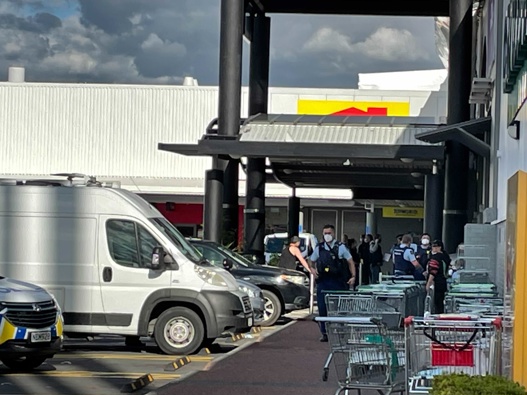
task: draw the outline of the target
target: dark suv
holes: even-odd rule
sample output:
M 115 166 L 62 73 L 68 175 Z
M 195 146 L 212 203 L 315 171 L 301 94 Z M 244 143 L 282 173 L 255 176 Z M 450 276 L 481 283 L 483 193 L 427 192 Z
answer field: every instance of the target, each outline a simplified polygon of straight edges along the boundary
M 211 264 L 229 270 L 234 277 L 250 282 L 261 288 L 264 295 L 265 303 L 264 317 L 260 325 L 265 326 L 271 326 L 285 313 L 295 310 L 307 308 L 309 304 L 309 281 L 306 275 L 300 272 L 264 265 L 259 265 L 251 262 L 242 256 L 217 243 L 198 239 L 190 239 L 190 241 Z

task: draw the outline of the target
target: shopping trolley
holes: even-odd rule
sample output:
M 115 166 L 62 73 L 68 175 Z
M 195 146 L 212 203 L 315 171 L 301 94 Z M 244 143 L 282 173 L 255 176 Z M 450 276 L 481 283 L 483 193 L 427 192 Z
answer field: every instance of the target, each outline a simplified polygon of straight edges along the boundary
M 501 342 L 502 326 L 501 319 L 482 318 L 475 315 L 452 315 L 446 314 L 422 318 L 415 318 L 411 317 L 405 320 L 406 344 L 406 379 L 409 395 L 420 394 L 428 394 L 432 386 L 433 377 L 440 374 L 461 373 L 472 375 L 501 374 Z
M 358 317 L 375 318 L 381 321 L 389 328 L 399 328 L 404 317 L 389 303 L 377 295 L 371 294 L 361 294 L 351 291 L 328 291 L 325 296 L 325 299 L 328 317 Z M 322 380 L 327 381 L 329 374 L 329 368 L 333 359 L 333 351 L 330 351 L 323 368 Z
M 412 282 L 397 282 L 390 284 L 386 283 L 362 286 L 358 287 L 357 293 L 374 295 L 381 300 L 385 300 L 385 303 L 389 304 L 402 314 L 403 318 L 410 316 L 423 316 L 423 303 L 424 295 L 422 285 Z
M 406 391 L 405 376 L 405 347 L 404 332 L 400 330 L 390 330 L 380 319 L 363 317 L 317 317 L 316 321 L 325 322 L 339 387 L 335 394 L 336 395 L 348 390 L 357 390 L 359 394 L 361 390 L 376 390 L 381 394 L 402 393 Z
M 445 298 L 445 306 L 446 312 L 451 313 L 456 313 L 460 312 L 464 310 L 463 306 L 469 305 L 492 306 L 498 308 L 503 306 L 504 302 L 503 298 L 499 297 L 492 293 L 476 293 L 454 292 L 449 292 Z

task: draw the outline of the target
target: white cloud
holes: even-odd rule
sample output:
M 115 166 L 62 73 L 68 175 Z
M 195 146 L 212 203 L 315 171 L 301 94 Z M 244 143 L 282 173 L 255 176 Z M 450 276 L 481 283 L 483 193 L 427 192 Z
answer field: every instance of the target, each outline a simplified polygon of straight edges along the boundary
M 98 65 L 98 61 L 88 54 L 79 52 L 74 50 L 69 51 L 56 54 L 43 60 L 40 67 L 50 70 L 60 70 L 63 72 L 70 74 L 85 74 L 92 73 Z
M 351 38 L 346 35 L 328 27 L 322 27 L 313 34 L 313 35 L 303 46 L 304 50 L 311 52 L 319 52 L 336 51 L 345 53 L 353 51 L 353 46 Z
M 354 43 L 349 36 L 334 29 L 329 27 L 322 27 L 315 32 L 306 42 L 303 47 L 303 51 L 315 53 L 331 53 L 335 56 L 347 56 L 359 54 L 374 60 L 390 61 L 427 59 L 426 52 L 419 48 L 418 42 L 409 30 L 381 27 L 363 41 Z
M 417 40 L 411 32 L 407 30 L 382 27 L 377 30 L 363 42 L 358 43 L 354 45 L 355 50 L 373 59 L 387 61 L 412 60 L 427 59 L 426 51 L 419 47 Z

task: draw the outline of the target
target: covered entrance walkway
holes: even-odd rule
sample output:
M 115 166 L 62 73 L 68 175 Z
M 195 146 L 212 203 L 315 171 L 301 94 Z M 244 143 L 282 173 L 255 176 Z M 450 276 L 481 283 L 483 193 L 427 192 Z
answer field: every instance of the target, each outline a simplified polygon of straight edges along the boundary
M 429 233 L 443 236 L 447 249 L 452 253 L 463 240 L 463 229 L 470 216 L 469 201 L 470 177 L 476 180 L 476 174 L 470 173 L 469 145 L 479 154 L 486 154 L 486 147 L 474 141 L 471 135 L 453 136 L 457 129 L 450 126 L 471 120 L 470 100 L 472 76 L 472 0 L 399 1 L 387 6 L 374 2 L 327 1 L 221 0 L 219 108 L 217 121 L 212 122 L 207 132 L 197 145 L 159 144 L 160 149 L 186 155 L 211 155 L 214 159 L 214 168 L 206 174 L 204 221 L 204 238 L 221 241 L 226 232 L 238 233 L 238 187 L 240 158 L 247 157 L 245 170 L 247 174 L 244 237 L 244 252 L 263 262 L 265 226 L 265 183 L 275 179 L 292 187 L 293 191 L 289 204 L 289 235 L 298 233 L 299 200 L 294 195 L 295 188 L 308 187 L 333 188 L 351 188 L 355 200 L 371 207 L 378 199 L 404 206 L 407 201 L 426 201 L 424 226 Z M 450 53 L 448 91 L 448 127 L 445 133 L 434 133 L 439 128 L 426 120 L 402 118 L 378 118 L 282 116 L 268 115 L 268 100 L 271 21 L 268 15 L 274 13 L 364 15 L 450 16 Z M 249 100 L 249 119 L 241 120 L 242 41 L 244 37 L 250 41 Z

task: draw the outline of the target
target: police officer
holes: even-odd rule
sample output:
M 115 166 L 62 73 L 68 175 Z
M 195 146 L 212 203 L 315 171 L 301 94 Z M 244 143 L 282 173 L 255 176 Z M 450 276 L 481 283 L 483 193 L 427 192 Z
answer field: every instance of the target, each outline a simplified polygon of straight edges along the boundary
M 335 227 L 329 224 L 324 226 L 323 231 L 324 242 L 318 243 L 309 259 L 316 264 L 317 282 L 317 300 L 319 316 L 327 316 L 327 310 L 325 302 L 325 295 L 324 291 L 340 291 L 349 290 L 350 286 L 355 283 L 356 273 L 355 264 L 350 253 L 345 245 L 339 242 L 335 238 Z M 328 342 L 325 324 L 321 322 L 320 327 L 322 336 L 319 341 L 323 342 Z
M 415 256 L 413 248 L 411 247 L 412 241 L 411 235 L 407 234 L 402 237 L 401 244 L 393 250 L 394 270 L 394 275 L 413 275 L 415 280 L 419 280 L 424 279 L 423 272 L 424 270 L 417 260 Z

